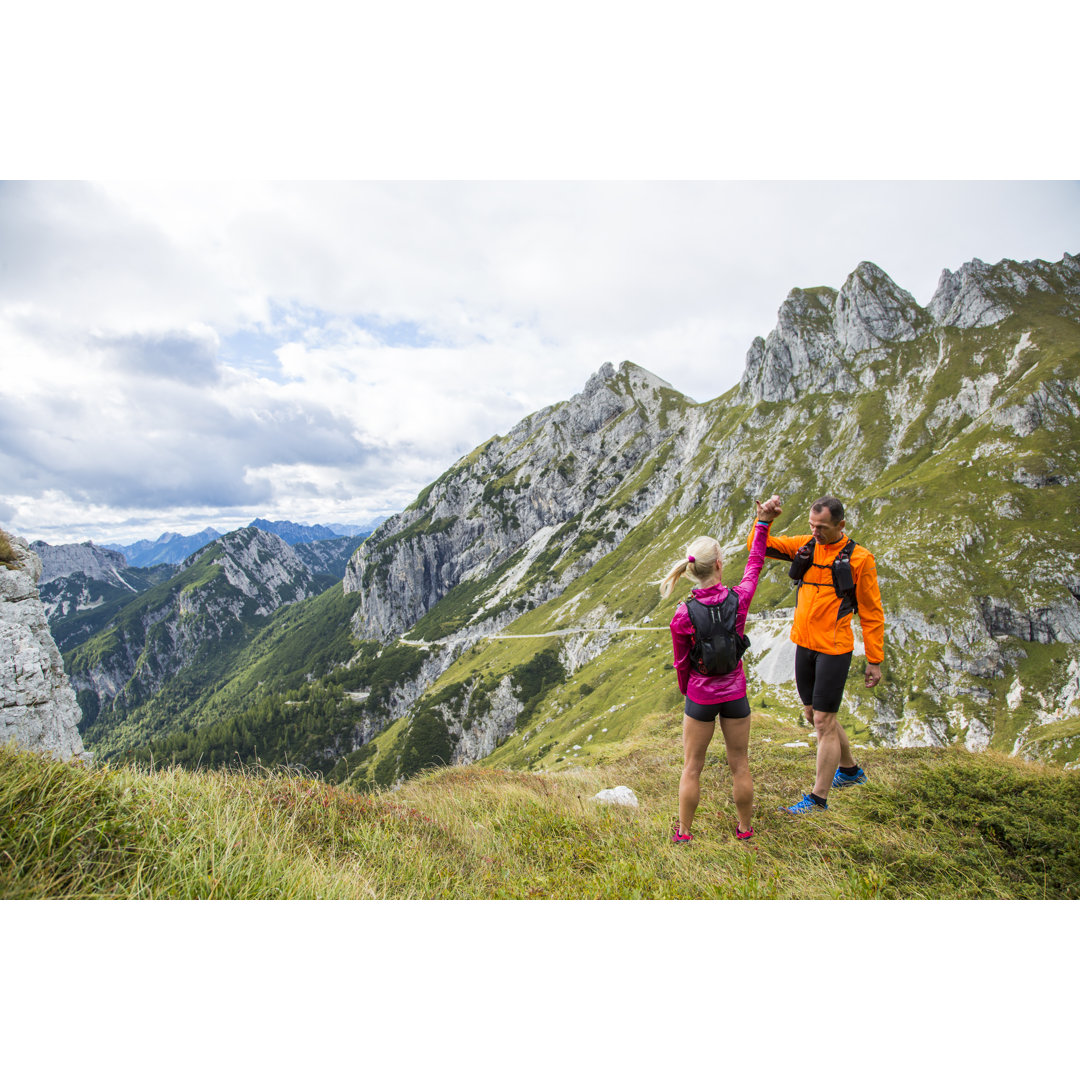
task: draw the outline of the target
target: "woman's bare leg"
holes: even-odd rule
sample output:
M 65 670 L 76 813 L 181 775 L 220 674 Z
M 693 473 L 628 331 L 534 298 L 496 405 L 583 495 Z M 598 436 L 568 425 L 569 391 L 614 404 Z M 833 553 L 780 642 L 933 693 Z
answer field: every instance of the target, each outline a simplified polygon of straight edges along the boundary
M 684 715 L 683 735 L 684 763 L 679 789 L 679 831 L 685 835 L 690 832 L 694 816 L 700 800 L 700 776 L 705 760 L 706 752 L 715 730 L 715 722 L 705 722 Z
M 738 819 L 739 831 L 748 832 L 751 826 L 753 806 L 753 783 L 749 768 L 748 757 L 748 749 L 750 729 L 750 715 L 739 719 L 720 718 L 720 724 L 725 743 L 727 760 L 732 775 L 733 793 Z

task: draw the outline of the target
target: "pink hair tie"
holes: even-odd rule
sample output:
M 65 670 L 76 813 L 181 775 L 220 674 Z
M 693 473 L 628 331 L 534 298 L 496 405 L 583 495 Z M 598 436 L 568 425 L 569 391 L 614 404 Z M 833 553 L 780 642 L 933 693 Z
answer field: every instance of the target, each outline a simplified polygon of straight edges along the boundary
M 686 560 L 690 563 L 694 563 L 696 558 L 692 555 L 688 555 Z

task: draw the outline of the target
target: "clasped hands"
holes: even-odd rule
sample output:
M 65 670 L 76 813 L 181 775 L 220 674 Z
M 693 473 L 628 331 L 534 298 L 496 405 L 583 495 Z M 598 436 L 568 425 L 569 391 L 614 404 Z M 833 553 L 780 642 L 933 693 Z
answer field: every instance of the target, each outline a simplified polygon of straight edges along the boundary
M 781 515 L 782 509 L 781 501 L 779 495 L 772 495 L 765 503 L 755 500 L 758 520 L 771 522 Z

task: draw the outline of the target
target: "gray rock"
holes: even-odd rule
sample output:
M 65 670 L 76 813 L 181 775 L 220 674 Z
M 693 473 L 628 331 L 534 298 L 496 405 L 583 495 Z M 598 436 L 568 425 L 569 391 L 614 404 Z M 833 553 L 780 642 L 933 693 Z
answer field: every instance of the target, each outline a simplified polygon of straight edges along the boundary
M 638 800 L 632 789 L 624 785 L 620 785 L 613 788 L 602 790 L 595 795 L 591 797 L 591 801 L 612 805 L 635 807 L 639 805 Z
M 39 598 L 37 585 L 42 573 L 42 561 L 20 537 L 7 537 L 20 560 L 13 569 L 0 565 L 0 743 L 14 742 L 20 747 L 51 755 L 62 760 L 75 759 L 89 762 L 91 756 L 85 751 L 77 727 L 81 714 L 75 695 L 65 674 L 62 659 L 49 631 L 45 614 Z
M 128 566 L 125 557 L 119 552 L 97 546 L 90 542 L 78 544 L 50 545 L 41 541 L 35 541 L 30 545 L 31 549 L 42 560 L 42 574 L 38 584 L 43 585 L 59 578 L 81 572 L 89 580 L 107 581 L 135 591 L 120 574 Z
M 766 339 L 756 338 L 749 349 L 737 399 L 742 402 L 793 401 L 808 392 L 851 394 L 861 389 L 860 372 L 884 345 L 916 338 L 933 324 L 911 295 L 900 288 L 875 264 L 863 261 L 848 278 L 839 292 L 823 287 L 809 290 L 793 289 L 779 309 L 777 325 Z M 873 385 L 873 375 L 866 375 L 866 384 Z
M 863 261 L 847 279 L 836 298 L 833 319 L 836 337 L 848 358 L 888 343 L 912 340 L 929 327 L 930 320 L 911 295 L 896 285 L 888 275 L 873 263 Z
M 976 258 L 962 265 L 958 271 L 943 270 L 933 297 L 926 308 L 927 312 L 938 325 L 962 328 L 986 327 L 995 324 L 1012 314 L 1016 301 L 1031 292 L 1059 292 L 1067 296 L 1080 296 L 1080 273 L 1076 257 L 1066 254 L 1059 264 L 1051 264 L 1043 261 L 1019 262 L 1008 260 L 992 265 Z

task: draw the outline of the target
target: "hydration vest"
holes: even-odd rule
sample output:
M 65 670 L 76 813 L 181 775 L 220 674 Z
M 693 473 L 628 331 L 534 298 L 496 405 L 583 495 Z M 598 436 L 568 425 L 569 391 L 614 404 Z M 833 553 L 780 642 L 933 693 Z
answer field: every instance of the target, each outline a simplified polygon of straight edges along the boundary
M 721 604 L 707 605 L 692 597 L 686 600 L 686 609 L 693 625 L 689 661 L 692 669 L 702 675 L 727 675 L 735 670 L 750 642 L 745 634 L 737 634 L 735 630 L 739 599 L 738 595 L 732 588 Z
M 850 562 L 850 558 L 855 546 L 855 541 L 850 538 L 831 564 L 818 564 L 814 562 L 815 543 L 813 539 L 798 549 L 791 559 L 792 564 L 788 572 L 789 577 L 796 581 L 796 588 L 806 585 L 823 588 L 824 583 L 810 582 L 803 580 L 808 568 L 813 565 L 820 569 L 830 569 L 833 587 L 841 602 L 837 615 L 837 620 L 850 613 L 857 613 L 858 609 L 855 584 Z

